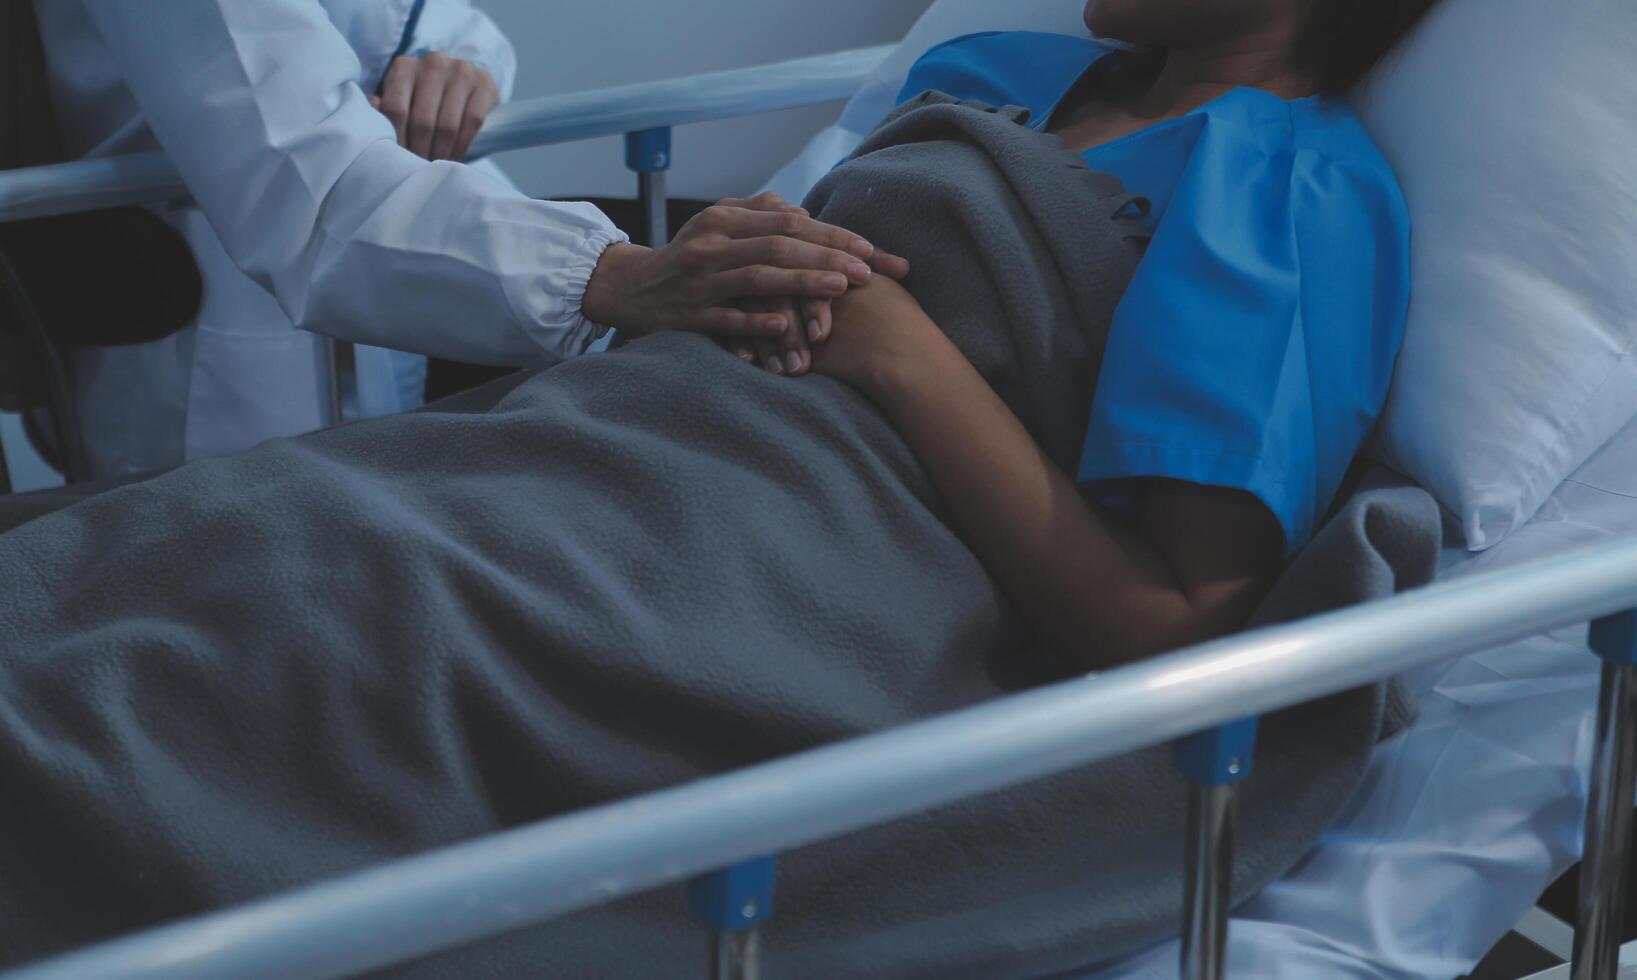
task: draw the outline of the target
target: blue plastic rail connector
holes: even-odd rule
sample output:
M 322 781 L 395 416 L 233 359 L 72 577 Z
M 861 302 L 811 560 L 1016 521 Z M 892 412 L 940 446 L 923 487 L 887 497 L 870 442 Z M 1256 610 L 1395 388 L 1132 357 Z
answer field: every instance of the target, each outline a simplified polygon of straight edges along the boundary
M 737 931 L 755 926 L 768 919 L 772 912 L 775 860 L 772 856 L 745 861 L 691 880 L 687 887 L 689 904 L 694 914 L 710 928 L 719 932 Z
M 671 130 L 668 126 L 627 133 L 625 137 L 627 169 L 637 173 L 654 173 L 669 170 L 671 163 Z
M 1195 783 L 1208 786 L 1238 782 L 1249 774 L 1252 766 L 1258 718 L 1252 716 L 1183 738 L 1176 743 L 1175 763 L 1184 776 Z
M 1619 666 L 1637 666 L 1637 611 L 1625 611 L 1600 618 L 1592 622 L 1589 632 L 1589 644 L 1594 653 L 1605 662 Z

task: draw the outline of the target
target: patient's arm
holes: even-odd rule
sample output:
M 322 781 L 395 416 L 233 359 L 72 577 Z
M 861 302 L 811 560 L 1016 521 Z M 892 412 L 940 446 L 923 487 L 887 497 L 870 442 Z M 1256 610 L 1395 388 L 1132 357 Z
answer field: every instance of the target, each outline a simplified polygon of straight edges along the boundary
M 876 402 L 900 431 L 940 489 L 964 538 L 1051 651 L 1079 669 L 1104 668 L 1227 633 L 1241 626 L 1276 576 L 1282 555 L 1283 534 L 1271 513 L 1247 494 L 1170 481 L 1150 481 L 1137 519 L 1129 525 L 1083 497 L 1075 483 L 1049 460 L 1005 404 L 901 287 L 881 277 L 837 300 L 831 337 L 813 350 L 813 370 L 848 382 Z

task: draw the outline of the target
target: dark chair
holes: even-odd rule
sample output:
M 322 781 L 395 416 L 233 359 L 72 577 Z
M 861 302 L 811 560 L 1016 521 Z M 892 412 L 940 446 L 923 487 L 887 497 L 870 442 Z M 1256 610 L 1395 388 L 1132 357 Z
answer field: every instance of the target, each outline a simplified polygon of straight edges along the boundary
M 0 343 L 0 410 L 21 414 L 31 442 L 46 461 L 72 482 L 88 478 L 89 468 L 75 417 L 71 389 L 62 352 L 46 331 L 29 296 L 5 250 L 0 250 Z M 0 493 L 12 492 L 3 446 L 0 445 Z M 42 409 L 53 430 L 48 434 L 40 431 Z
M 140 207 L 119 208 L 0 223 L 0 410 L 22 413 L 32 441 L 43 457 L 73 483 L 90 476 L 74 403 L 69 352 L 73 346 L 141 343 L 164 337 L 192 321 L 203 297 L 199 269 L 185 241 L 165 222 Z M 0 0 L 0 171 L 65 161 L 49 94 L 43 52 L 30 0 Z M 3 451 L 0 447 L 0 493 L 10 491 Z

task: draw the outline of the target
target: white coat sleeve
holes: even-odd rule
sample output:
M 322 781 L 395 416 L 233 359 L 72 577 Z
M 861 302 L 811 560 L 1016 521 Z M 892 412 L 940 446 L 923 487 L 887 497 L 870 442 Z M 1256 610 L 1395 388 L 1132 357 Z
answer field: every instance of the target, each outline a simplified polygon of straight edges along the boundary
M 501 93 L 502 101 L 509 101 L 515 80 L 517 62 L 515 52 L 510 42 L 488 15 L 474 7 L 469 0 L 427 0 L 417 27 L 412 53 L 421 54 L 437 51 L 456 59 L 471 62 L 489 71 Z
M 395 145 L 393 129 L 355 82 L 360 70 L 356 55 L 314 0 L 90 0 L 86 6 L 112 51 L 143 114 L 235 263 L 273 294 L 295 325 L 346 340 L 479 363 L 526 366 L 551 363 L 580 352 L 603 331 L 583 317 L 580 306 L 587 280 L 605 248 L 626 238 L 591 205 L 537 202 L 462 164 L 426 161 Z

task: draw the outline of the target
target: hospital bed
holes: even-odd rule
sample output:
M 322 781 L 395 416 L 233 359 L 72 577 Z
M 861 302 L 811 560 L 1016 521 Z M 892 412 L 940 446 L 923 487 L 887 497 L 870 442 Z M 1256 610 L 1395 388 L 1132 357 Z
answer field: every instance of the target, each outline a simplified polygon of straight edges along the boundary
M 889 731 L 396 861 L 335 880 L 125 938 L 6 974 L 4 980 L 342 977 L 451 948 L 641 891 L 681 882 L 701 921 L 700 967 L 707 977 L 756 976 L 755 927 L 773 913 L 776 854 L 822 839 L 1172 739 L 1195 790 L 1187 840 L 1190 885 L 1176 940 L 1072 980 L 1168 980 L 1172 977 L 1449 977 L 1466 970 L 1514 924 L 1573 963 L 1574 978 L 1615 976 L 1637 753 L 1637 423 L 1632 424 L 1558 490 L 1543 515 L 1485 553 L 1448 548 L 1440 584 L 1378 603 L 1206 644 L 1098 676 L 1054 685 Z M 1420 694 L 1420 720 L 1378 747 L 1358 796 L 1311 856 L 1230 917 L 1226 900 L 1235 783 L 1253 777 L 1254 716 L 1394 674 Z M 845 98 L 893 51 L 882 47 L 692 78 L 519 103 L 497 110 L 474 150 L 477 154 L 623 132 L 651 221 L 662 221 L 670 126 Z M 161 155 L 73 163 L 0 175 L 0 221 L 179 196 L 186 192 Z M 1536 895 L 1585 851 L 1580 919 L 1573 930 L 1530 910 Z M 829 131 L 777 179 L 788 185 L 845 153 L 844 136 Z

